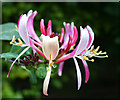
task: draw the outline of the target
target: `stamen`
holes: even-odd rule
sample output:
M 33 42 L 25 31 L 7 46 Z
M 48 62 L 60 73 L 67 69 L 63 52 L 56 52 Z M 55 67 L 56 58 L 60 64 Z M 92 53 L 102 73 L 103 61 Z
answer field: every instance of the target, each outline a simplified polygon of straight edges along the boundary
M 94 57 L 103 58 L 108 58 L 108 55 L 104 56 L 96 56 Z
M 101 51 L 100 51 L 96 54 L 99 55 L 103 52 Z
M 18 31 L 18 28 L 16 24 L 15 27 L 16 28 L 15 31 Z
M 99 53 L 102 54 L 107 54 L 107 52 L 101 52 L 103 53 Z
M 71 46 L 70 50 L 73 50 L 75 45 L 75 44 L 72 46 Z
M 89 60 L 92 62 L 94 62 L 94 59 Z
M 15 40 L 15 35 L 14 34 L 11 42 L 9 43 L 12 44 L 14 43 L 16 39 Z
M 91 58 L 95 56 L 95 54 L 93 54 L 89 57 Z
M 85 47 L 85 52 L 86 54 L 87 50 Z
M 56 68 L 56 65 L 53 64 L 52 67 L 55 68 Z
M 19 37 L 18 40 L 19 43 L 16 43 L 16 45 L 22 46 L 23 44 L 23 43 Z
M 87 58 L 84 54 L 83 56 L 83 60 L 89 60 L 88 57 Z
M 92 45 L 90 51 L 93 51 L 94 47 L 94 45 Z
M 88 59 L 89 58 L 84 55 L 83 56 L 83 60 L 87 60 L 93 62 L 94 62 L 94 59 L 90 59 L 92 60 Z
M 53 60 L 49 65 L 51 68 L 54 63 Z
M 101 47 L 99 46 L 98 46 L 95 50 L 96 53 L 99 49 Z
M 46 67 L 46 70 L 49 71 L 50 70 L 49 67 Z
M 93 50 L 93 54 L 97 55 L 95 50 L 94 52 Z

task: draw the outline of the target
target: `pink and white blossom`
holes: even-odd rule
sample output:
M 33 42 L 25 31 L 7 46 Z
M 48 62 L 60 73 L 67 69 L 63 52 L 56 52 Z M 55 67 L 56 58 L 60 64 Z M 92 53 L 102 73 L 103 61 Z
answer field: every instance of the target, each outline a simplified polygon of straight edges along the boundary
M 18 31 L 20 36 L 25 43 L 25 44 L 20 45 L 23 47 L 23 46 L 27 46 L 19 55 L 12 64 L 9 71 L 10 72 L 11 69 L 14 64 L 19 58 L 22 55 L 30 48 L 32 48 L 34 52 L 37 52 L 47 60 L 48 60 L 49 64 L 49 66 L 45 69 L 47 69 L 47 73 L 43 84 L 43 93 L 44 95 L 48 95 L 47 90 L 48 92 L 48 86 L 50 81 L 50 77 L 53 65 L 56 64 L 60 63 L 59 66 L 58 71 L 58 75 L 61 76 L 62 76 L 62 71 L 64 63 L 64 61 L 68 59 L 73 58 L 76 68 L 77 74 L 78 86 L 78 90 L 80 89 L 82 81 L 82 77 L 78 63 L 76 58 L 81 59 L 84 67 L 85 69 L 85 82 L 86 84 L 89 79 L 90 74 L 86 60 L 87 61 L 94 61 L 92 58 L 91 60 L 88 58 L 97 57 L 101 58 L 108 57 L 107 55 L 105 56 L 99 56 L 105 54 L 106 54 L 106 52 L 98 51 L 99 47 L 98 46 L 95 50 L 93 46 L 92 46 L 94 39 L 94 33 L 91 28 L 92 27 L 88 26 L 84 28 L 83 29 L 81 25 L 80 28 L 80 39 L 78 44 L 76 45 L 76 41 L 77 41 L 78 37 L 78 32 L 76 27 L 73 22 L 71 24 L 64 22 L 65 30 L 63 27 L 61 30 L 61 34 L 60 36 L 53 32 L 52 29 L 52 21 L 50 20 L 48 21 L 48 25 L 46 29 L 45 30 L 44 19 L 41 19 L 40 24 L 40 28 L 42 41 L 40 39 L 35 32 L 33 25 L 33 21 L 35 16 L 37 15 L 37 11 L 32 12 L 32 10 L 30 10 L 26 16 L 26 14 L 22 14 L 19 19 L 18 22 Z M 73 50 L 72 52 L 68 53 L 68 51 L 70 51 Z M 39 46 L 41 49 L 41 50 L 38 48 Z M 74 49 L 75 44 L 76 46 Z M 9 77 L 9 73 L 8 72 L 8 75 Z

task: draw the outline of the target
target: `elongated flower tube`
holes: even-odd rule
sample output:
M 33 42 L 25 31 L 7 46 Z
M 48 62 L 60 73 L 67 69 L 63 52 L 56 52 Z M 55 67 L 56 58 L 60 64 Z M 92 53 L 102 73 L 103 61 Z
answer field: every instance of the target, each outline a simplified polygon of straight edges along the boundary
M 58 55 L 59 49 L 58 36 L 51 38 L 48 36 L 44 36 L 43 39 L 42 46 L 43 52 L 46 57 L 49 61 L 49 65 L 46 77 L 45 78 L 43 85 L 43 93 L 46 95 L 48 95 L 47 92 L 50 79 L 51 72 L 51 68 L 53 64 L 53 61 L 56 57 Z

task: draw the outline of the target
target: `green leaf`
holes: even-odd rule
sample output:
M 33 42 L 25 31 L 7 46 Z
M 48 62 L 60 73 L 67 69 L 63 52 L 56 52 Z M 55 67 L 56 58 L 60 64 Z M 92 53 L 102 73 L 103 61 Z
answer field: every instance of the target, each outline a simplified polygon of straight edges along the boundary
M 16 46 L 18 45 L 12 45 L 10 52 L 15 54 L 19 54 L 27 47 Z
M 13 23 L 7 23 L 0 25 L 1 28 L 2 26 L 2 30 L 0 30 L 0 40 L 12 40 L 13 36 L 14 34 L 16 38 L 20 38 L 20 37 L 19 33 L 14 29 L 16 29 L 15 26 L 17 24 Z
M 2 53 L 1 58 L 6 58 L 10 59 L 15 58 L 19 55 L 18 54 L 14 54 L 14 53 L 9 52 L 7 53 Z
M 21 66 L 22 68 L 28 72 L 29 72 L 30 76 L 30 80 L 32 84 L 36 84 L 37 83 L 37 79 L 34 71 L 31 71 L 24 66 Z
M 44 79 L 46 75 L 46 71 L 47 72 L 45 67 L 39 67 L 36 72 L 36 76 L 39 78 Z
M 12 45 L 12 47 L 10 51 L 11 52 L 3 53 L 1 54 L 1 58 L 6 58 L 10 59 L 15 58 L 25 49 L 25 47 L 21 47 L 16 45 Z

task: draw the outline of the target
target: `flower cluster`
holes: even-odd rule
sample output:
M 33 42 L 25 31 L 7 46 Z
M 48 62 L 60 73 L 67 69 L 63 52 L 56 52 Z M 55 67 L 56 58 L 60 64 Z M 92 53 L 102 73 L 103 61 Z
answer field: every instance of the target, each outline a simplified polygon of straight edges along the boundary
M 52 24 L 51 20 L 49 20 L 47 29 L 45 31 L 44 19 L 41 19 L 40 23 L 40 27 L 41 35 L 40 37 L 37 36 L 34 30 L 33 23 L 34 18 L 37 14 L 37 11 L 34 11 L 34 13 L 31 9 L 27 14 L 22 14 L 19 19 L 18 22 L 18 31 L 20 36 L 22 40 L 21 41 L 19 38 L 17 43 L 14 35 L 13 38 L 11 42 L 9 43 L 13 44 L 18 45 L 22 47 L 26 47 L 19 55 L 14 61 L 11 66 L 7 76 L 8 78 L 11 69 L 14 64 L 20 57 L 22 55 L 30 48 L 32 48 L 32 49 L 37 61 L 44 62 L 42 59 L 41 61 L 37 55 L 36 57 L 36 52 L 38 53 L 48 61 L 49 65 L 47 68 L 47 72 L 46 76 L 44 80 L 43 87 L 43 93 L 44 95 L 48 95 L 47 91 L 48 89 L 52 67 L 56 64 L 60 63 L 59 66 L 58 71 L 58 75 L 61 76 L 62 74 L 63 65 L 65 60 L 72 58 L 74 58 L 73 59 L 75 63 L 77 73 L 78 85 L 78 91 L 80 88 L 82 79 L 80 69 L 76 58 L 78 58 L 82 60 L 85 70 L 85 82 L 86 84 L 89 78 L 89 71 L 88 66 L 86 61 L 90 61 L 95 62 L 93 61 L 95 60 L 90 58 L 97 57 L 102 58 L 107 57 L 106 52 L 98 51 L 99 49 L 99 45 L 95 50 L 93 45 L 92 44 L 94 40 L 94 33 L 89 25 L 88 27 L 82 28 L 82 26 L 80 26 L 80 39 L 78 44 L 76 46 L 76 42 L 78 38 L 78 32 L 76 27 L 73 22 L 71 24 L 67 23 L 64 22 L 65 29 L 63 28 L 61 29 L 61 33 L 60 35 L 53 32 L 52 29 Z M 27 61 L 22 61 L 26 66 L 29 65 L 25 62 Z M 70 52 L 68 54 L 68 51 L 72 51 Z M 22 41 L 23 39 L 24 43 Z M 104 53 L 105 55 L 105 56 L 103 55 Z M 28 59 L 27 56 L 26 59 Z M 74 48 L 75 46 L 75 50 Z

